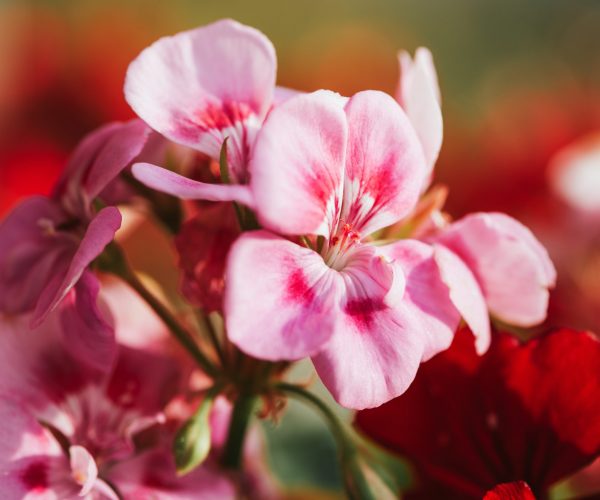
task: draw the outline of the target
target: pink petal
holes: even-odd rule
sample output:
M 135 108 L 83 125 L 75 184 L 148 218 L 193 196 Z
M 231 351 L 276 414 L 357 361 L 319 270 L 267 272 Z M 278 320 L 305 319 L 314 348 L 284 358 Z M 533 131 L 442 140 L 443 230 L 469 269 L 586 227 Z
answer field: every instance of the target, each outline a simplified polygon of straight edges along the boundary
M 401 51 L 398 55 L 401 73 L 396 95 L 397 100 L 406 112 L 418 136 L 424 151 L 428 171 L 430 175 L 438 157 L 443 138 L 443 124 L 440 103 L 440 94 L 437 77 L 431 54 L 428 49 L 421 47 L 416 50 L 414 62 L 407 52 Z
M 334 334 L 320 353 L 312 358 L 315 367 L 321 379 L 338 403 L 347 408 L 358 409 L 376 407 L 403 393 L 407 389 L 414 378 L 423 355 L 423 342 L 419 335 L 419 324 L 403 303 L 392 309 L 369 298 L 350 295 L 345 305 L 345 312 L 337 322 Z
M 503 214 L 491 213 L 479 213 L 470 215 L 454 223 L 440 235 L 439 242 L 449 248 L 465 262 L 476 278 L 482 290 L 490 312 L 506 322 L 520 326 L 530 326 L 542 322 L 546 316 L 549 294 L 548 289 L 554 285 L 555 271 L 546 251 L 529 230 L 515 220 Z
M 230 164 L 236 177 L 243 177 L 247 154 L 253 141 L 251 128 L 258 126 L 270 107 L 275 83 L 276 59 L 274 48 L 268 39 L 259 31 L 231 20 L 225 19 L 200 28 L 160 39 L 141 53 L 131 64 L 127 72 L 125 87 L 125 98 L 138 115 L 153 128 L 173 141 L 195 148 L 213 158 L 217 158 L 224 138 L 232 136 L 228 149 Z
M 410 212 L 417 203 L 426 170 L 422 151 L 418 140 L 411 125 L 403 111 L 393 99 L 385 93 L 376 91 L 363 91 L 353 96 L 348 102 L 345 107 L 349 130 L 347 152 L 345 165 L 346 175 L 344 182 L 344 203 L 341 218 L 364 236 L 397 221 Z
M 70 464 L 73 478 L 77 484 L 81 486 L 81 491 L 79 492 L 79 496 L 85 496 L 93 489 L 98 476 L 98 469 L 95 461 L 91 454 L 82 446 L 72 446 L 69 448 Z
M 147 186 L 156 190 L 184 199 L 193 199 L 213 201 L 237 201 L 247 206 L 253 207 L 252 196 L 250 190 L 247 186 L 235 184 L 212 184 L 200 182 L 189 179 L 169 170 L 153 165 L 145 163 L 138 163 L 133 166 L 132 171 L 135 178 Z
M 54 488 L 55 469 L 67 468 L 66 462 L 62 456 L 62 450 L 50 433 L 45 429 L 28 413 L 21 407 L 5 398 L 0 406 L 0 418 L 2 422 L 0 429 L 0 489 L 3 498 L 9 500 L 27 498 L 57 498 L 57 492 Z
M 231 246 L 226 273 L 225 312 L 227 329 L 230 340 L 245 352 L 261 359 L 278 360 L 298 359 L 316 353 L 331 336 L 336 318 L 334 308 L 339 298 L 340 279 L 337 273 L 325 265 L 321 256 L 313 251 L 264 231 L 246 232 Z
M 113 329 L 106 321 L 96 303 L 99 290 L 99 284 L 92 272 L 86 271 L 65 300 L 61 309 L 61 322 L 65 345 L 73 357 L 79 361 L 86 364 L 91 368 L 107 374 L 112 368 L 117 354 L 117 346 Z
M 424 348 L 423 361 L 446 349 L 451 345 L 455 331 L 460 321 L 460 316 L 452 302 L 448 288 L 444 283 L 434 259 L 434 252 L 431 246 L 416 240 L 410 240 L 406 239 L 390 245 L 383 246 L 379 249 L 395 263 L 405 275 L 406 287 L 403 299 L 405 309 L 411 312 L 414 318 L 420 325 L 416 334 L 423 337 Z
M 124 498 L 144 500 L 158 499 L 163 500 L 193 500 L 199 498 L 209 500 L 232 500 L 236 498 L 235 488 L 223 472 L 207 464 L 202 465 L 187 475 L 181 478 L 177 476 L 172 454 L 168 450 L 155 449 L 138 454 L 134 459 L 118 463 L 109 470 L 108 478 L 118 489 Z
M 75 250 L 75 243 L 58 233 L 52 233 L 51 226 L 55 227 L 65 222 L 65 213 L 51 200 L 42 196 L 30 198 L 18 205 L 0 224 L 0 311 L 12 314 L 22 313 L 33 309 L 42 291 L 58 270 L 68 265 L 68 260 Z M 43 224 L 47 224 L 49 228 L 48 232 L 44 232 Z
M 286 87 L 280 86 L 276 86 L 274 91 L 273 106 L 274 108 L 282 104 L 289 99 L 296 96 L 304 93 L 304 92 Z
M 337 222 L 340 206 L 347 127 L 340 96 L 327 91 L 321 91 L 310 94 L 299 95 L 285 102 L 270 113 L 255 143 L 251 168 L 252 177 L 251 184 L 259 217 L 263 226 L 285 234 L 321 234 L 327 236 Z
M 324 384 L 341 405 L 353 409 L 360 409 L 377 406 L 403 393 L 413 380 L 423 356 L 426 336 L 422 334 L 421 325 L 405 298 L 396 293 L 393 301 L 389 299 L 390 290 L 396 288 L 394 281 L 405 281 L 401 269 L 395 267 L 378 255 L 373 247 L 363 246 L 353 255 L 340 273 L 343 277 L 345 288 L 333 336 L 320 352 L 312 358 L 316 369 Z
M 44 290 L 37 303 L 32 322 L 33 326 L 39 325 L 47 316 L 64 298 L 77 282 L 88 265 L 101 254 L 104 249 L 112 240 L 121 223 L 121 215 L 116 207 L 106 207 L 100 211 L 90 223 L 84 236 L 80 243 L 78 248 L 71 261 L 65 275 L 60 271 Z
M 440 272 L 442 280 L 450 290 L 450 298 L 457 309 L 476 338 L 475 346 L 478 354 L 482 354 L 488 349 L 491 339 L 491 332 L 490 323 L 484 296 L 475 277 L 465 263 L 454 253 L 441 245 L 435 245 L 435 260 Z

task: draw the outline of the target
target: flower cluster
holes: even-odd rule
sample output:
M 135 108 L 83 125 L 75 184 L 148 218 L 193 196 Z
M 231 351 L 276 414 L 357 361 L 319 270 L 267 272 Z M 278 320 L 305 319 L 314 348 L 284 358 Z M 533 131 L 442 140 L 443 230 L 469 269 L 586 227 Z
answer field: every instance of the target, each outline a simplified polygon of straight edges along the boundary
M 260 437 L 245 437 L 249 421 L 260 400 L 262 417 L 278 418 L 287 396 L 297 396 L 321 409 L 336 433 L 349 494 L 366 498 L 372 486 L 362 471 L 360 445 L 321 402 L 300 386 L 284 381 L 291 363 L 309 357 L 322 381 L 339 405 L 360 411 L 388 404 L 359 414 L 358 425 L 384 444 L 404 453 L 408 448 L 398 436 L 380 436 L 377 423 L 398 400 L 405 418 L 414 388 L 407 393 L 421 364 L 450 347 L 462 320 L 469 327 L 474 360 L 490 358 L 497 349 L 510 358 L 504 337 L 493 334 L 490 317 L 516 327 L 529 327 L 543 322 L 556 273 L 546 251 L 526 227 L 502 213 L 475 213 L 453 223 L 442 211 L 445 190 L 430 185 L 443 134 L 440 93 L 431 54 L 421 47 L 413 58 L 403 51 L 399 56 L 401 74 L 396 96 L 369 89 L 348 97 L 327 90 L 305 93 L 276 86 L 276 54 L 264 34 L 231 20 L 225 20 L 156 41 L 131 63 L 125 79 L 125 98 L 139 118 L 102 127 L 84 139 L 71 158 L 51 197 L 33 197 L 15 208 L 0 225 L 0 340 L 2 412 L 5 434 L 0 445 L 0 487 L 11 499 L 50 492 L 58 498 L 228 498 L 240 493 L 265 499 L 278 493 L 262 466 Z M 133 272 L 114 237 L 122 222 L 119 206 L 149 213 L 175 237 L 186 307 L 176 313 L 155 288 Z M 526 473 L 494 477 L 479 494 L 501 482 L 524 480 L 535 489 L 546 484 L 546 476 L 535 483 Z M 108 278 L 107 272 L 122 278 L 144 301 Z M 563 332 L 540 342 L 569 344 Z M 599 452 L 596 446 L 584 448 L 585 461 Z M 400 438 L 412 439 L 414 432 L 407 428 Z M 466 480 L 463 491 L 476 491 Z M 590 352 L 598 349 L 590 337 Z

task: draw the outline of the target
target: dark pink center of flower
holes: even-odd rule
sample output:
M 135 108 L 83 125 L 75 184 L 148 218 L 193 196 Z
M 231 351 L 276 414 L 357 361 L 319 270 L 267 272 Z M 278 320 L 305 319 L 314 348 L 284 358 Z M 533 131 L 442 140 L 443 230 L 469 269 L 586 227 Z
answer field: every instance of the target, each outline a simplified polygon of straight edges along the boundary
M 27 466 L 27 468 L 22 472 L 21 477 L 22 482 L 27 490 L 27 491 L 31 491 L 38 490 L 36 491 L 45 490 L 48 486 L 48 467 L 46 463 L 42 462 L 33 462 Z

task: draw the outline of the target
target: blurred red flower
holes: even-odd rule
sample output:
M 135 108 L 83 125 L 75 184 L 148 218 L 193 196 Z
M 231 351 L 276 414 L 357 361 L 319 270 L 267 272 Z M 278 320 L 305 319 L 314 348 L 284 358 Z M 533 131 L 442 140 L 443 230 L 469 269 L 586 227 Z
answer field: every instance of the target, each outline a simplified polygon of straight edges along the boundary
M 409 390 L 402 396 L 378 408 L 359 412 L 356 418 L 356 426 L 383 446 L 406 457 L 415 465 L 418 486 L 406 498 L 481 498 L 498 484 L 524 480 L 537 497 L 544 498 L 550 486 L 592 462 L 600 453 L 600 344 L 592 334 L 566 329 L 557 330 L 522 344 L 507 333 L 495 333 L 490 350 L 482 357 L 476 354 L 470 334 L 464 329 L 458 332 L 451 348 L 424 365 Z

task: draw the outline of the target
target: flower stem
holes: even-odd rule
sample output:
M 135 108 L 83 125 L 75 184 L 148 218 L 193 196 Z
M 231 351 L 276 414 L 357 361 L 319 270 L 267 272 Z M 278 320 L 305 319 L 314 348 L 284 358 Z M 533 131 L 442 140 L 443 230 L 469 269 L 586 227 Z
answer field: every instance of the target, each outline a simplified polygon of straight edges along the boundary
M 101 259 L 100 264 L 101 268 L 119 277 L 138 293 L 160 318 L 183 348 L 188 351 L 198 364 L 208 375 L 213 376 L 217 373 L 214 366 L 199 348 L 192 336 L 177 320 L 165 305 L 149 291 L 139 279 L 134 271 L 129 265 L 122 250 L 117 244 L 113 242 L 107 248 Z
M 243 449 L 246 433 L 253 413 L 256 399 L 256 395 L 241 393 L 240 394 L 234 404 L 233 410 L 229 427 L 227 440 L 222 457 L 222 462 L 223 466 L 230 469 L 239 470 L 242 468 Z

